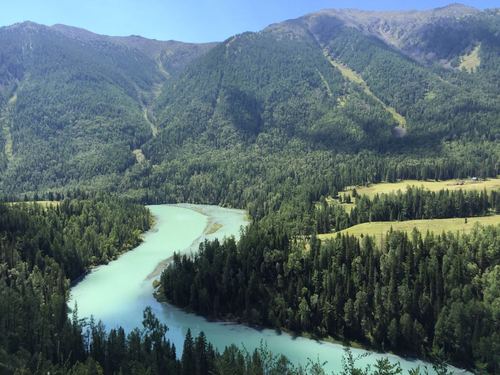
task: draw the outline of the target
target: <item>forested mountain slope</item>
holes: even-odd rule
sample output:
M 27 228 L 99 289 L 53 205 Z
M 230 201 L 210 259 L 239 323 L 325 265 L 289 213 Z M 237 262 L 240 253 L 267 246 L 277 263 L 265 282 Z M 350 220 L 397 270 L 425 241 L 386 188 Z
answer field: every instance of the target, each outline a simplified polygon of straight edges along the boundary
M 289 176 L 304 175 L 301 165 L 310 165 L 311 169 L 339 168 L 351 172 L 350 161 L 359 158 L 366 176 L 350 181 L 358 183 L 387 178 L 458 177 L 469 175 L 494 175 L 498 174 L 500 116 L 500 15 L 497 9 L 481 11 L 456 4 L 443 8 L 419 12 L 367 12 L 351 10 L 326 10 L 270 26 L 260 32 L 238 34 L 221 43 L 200 45 L 156 41 L 138 37 L 109 37 L 62 25 L 47 27 L 29 23 L 0 28 L 0 88 L 1 124 L 0 189 L 7 194 L 75 188 L 118 190 L 147 201 L 184 200 L 243 205 L 256 200 L 252 186 L 283 181 Z M 284 169 L 277 166 L 288 164 L 292 157 L 296 163 Z M 428 165 L 442 163 L 438 170 Z M 396 163 L 398 169 L 386 169 Z
M 256 196 L 251 186 L 260 185 L 258 191 L 267 190 L 266 181 L 274 180 L 264 200 L 273 195 L 272 191 L 290 179 L 295 180 L 295 185 L 316 184 L 332 170 L 370 170 L 370 176 L 350 179 L 360 183 L 381 178 L 402 178 L 402 169 L 418 178 L 441 178 L 472 175 L 496 175 L 498 171 L 500 116 L 498 79 L 500 62 L 499 16 L 497 11 L 480 11 L 455 5 L 446 8 L 424 12 L 396 13 L 376 13 L 353 11 L 325 11 L 273 25 L 258 33 L 244 33 L 228 39 L 188 66 L 178 79 L 167 83 L 154 107 L 160 124 L 159 135 L 141 147 L 150 163 L 130 169 L 125 179 L 140 189 L 162 186 L 154 195 L 160 198 L 242 204 L 246 200 L 228 199 L 237 183 L 238 196 Z M 390 24 L 394 18 L 397 26 L 387 29 L 403 38 L 401 42 L 391 43 L 366 25 L 366 19 Z M 479 65 L 469 71 L 460 69 L 458 63 L 478 47 Z M 370 164 L 380 156 L 384 165 L 397 164 L 396 169 L 378 176 L 379 166 Z M 413 50 L 425 51 L 426 60 L 421 59 Z M 351 162 L 355 155 L 365 155 L 357 163 Z M 429 161 L 448 165 L 428 167 Z M 468 35 L 455 40 L 454 35 Z M 133 184 L 138 175 L 141 183 Z M 355 19 L 348 21 L 346 14 Z
M 194 46 L 182 43 L 149 41 L 138 37 L 120 38 L 104 37 L 82 30 L 63 26 L 47 27 L 27 22 L 0 29 L 0 104 L 2 108 L 2 132 L 1 141 L 3 158 L 0 164 L 3 189 L 34 190 L 47 186 L 60 186 L 101 175 L 120 173 L 136 161 L 132 152 L 152 136 L 152 127 L 145 111 L 164 81 L 175 75 L 186 63 L 211 46 L 209 45 Z
M 261 134 L 279 134 L 289 138 L 295 137 L 318 147 L 324 146 L 354 152 L 362 148 L 380 150 L 380 143 L 385 144 L 394 138 L 391 131 L 398 123 L 384 105 L 390 106 L 406 120 L 409 139 L 402 144 L 423 146 L 458 137 L 473 138 L 478 135 L 491 140 L 498 135 L 498 110 L 499 90 L 490 86 L 491 79 L 498 75 L 500 17 L 494 12 L 479 12 L 456 6 L 428 12 L 392 14 L 345 11 L 326 11 L 271 26 L 259 33 L 246 33 L 230 38 L 188 68 L 175 83 L 167 84 L 157 104 L 166 133 L 152 143 L 179 143 L 203 134 L 202 143 L 217 147 L 236 141 L 252 141 Z M 454 61 L 470 52 L 476 45 L 480 45 L 481 64 L 474 75 L 441 66 L 443 59 Z M 386 24 L 388 33 L 392 32 L 390 20 L 397 20 L 394 33 L 400 35 L 405 20 L 415 20 L 419 27 L 404 34 L 398 43 L 380 36 L 379 29 L 370 29 L 372 18 Z M 409 57 L 417 47 L 428 57 L 427 64 Z M 341 74 L 343 67 L 356 74 L 360 81 Z M 468 34 L 458 41 L 446 39 L 449 34 Z M 373 94 L 367 95 L 365 87 Z

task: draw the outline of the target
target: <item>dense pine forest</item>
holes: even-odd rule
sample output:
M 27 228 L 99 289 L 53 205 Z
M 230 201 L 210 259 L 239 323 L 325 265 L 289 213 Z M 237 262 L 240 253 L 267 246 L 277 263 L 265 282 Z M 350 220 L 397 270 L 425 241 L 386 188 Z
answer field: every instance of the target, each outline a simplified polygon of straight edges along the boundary
M 340 236 L 333 240 L 320 243 L 313 235 L 308 243 L 290 238 L 279 227 L 253 224 L 237 244 L 233 240 L 205 242 L 194 257 L 176 256 L 161 278 L 162 289 L 167 299 L 178 305 L 210 317 L 239 320 L 252 324 L 269 326 L 312 335 L 321 338 L 330 336 L 341 341 L 357 341 L 372 347 L 445 360 L 461 366 L 474 367 L 494 373 L 499 371 L 498 345 L 499 341 L 498 292 L 500 248 L 498 227 L 476 228 L 469 236 L 447 233 L 440 235 L 431 234 L 390 232 L 382 245 L 375 244 L 371 237 L 365 237 L 361 240 L 348 236 Z
M 403 192 L 377 194 L 372 198 L 354 192 L 338 194 L 338 202 L 331 203 L 323 197 L 315 201 L 320 192 L 308 191 L 283 203 L 276 212 L 270 211 L 260 220 L 255 220 L 237 243 L 233 240 L 205 242 L 194 257 L 176 256 L 161 276 L 161 291 L 168 301 L 208 317 L 241 321 L 258 326 L 267 326 L 322 338 L 329 337 L 346 342 L 354 341 L 373 348 L 446 361 L 460 366 L 498 372 L 498 356 L 488 348 L 498 346 L 499 338 L 498 312 L 496 295 L 499 261 L 498 227 L 476 227 L 471 234 L 446 233 L 438 234 L 413 232 L 409 234 L 390 231 L 380 244 L 367 235 L 360 239 L 339 234 L 335 240 L 320 242 L 315 234 L 338 231 L 363 222 L 481 216 L 499 213 L 498 191 L 459 190 L 441 190 L 436 192 L 410 186 Z M 349 213 L 341 203 L 356 201 Z M 308 233 L 310 240 L 302 236 Z
M 457 5 L 423 12 L 386 14 L 357 11 L 324 11 L 269 26 L 260 32 L 239 34 L 220 43 L 194 44 L 155 41 L 136 37 L 115 38 L 61 25 L 50 27 L 29 23 L 0 28 L 1 57 L 0 62 L 0 193 L 17 197 L 79 188 L 96 191 L 117 191 L 144 202 L 198 202 L 244 207 L 256 199 L 267 200 L 277 185 L 291 179 L 302 185 L 316 185 L 317 177 L 343 187 L 352 184 L 407 178 L 496 177 L 500 155 L 497 145 L 499 130 L 498 91 L 500 17 L 495 10 L 482 11 Z M 461 69 L 460 62 L 477 48 L 479 64 L 472 70 Z

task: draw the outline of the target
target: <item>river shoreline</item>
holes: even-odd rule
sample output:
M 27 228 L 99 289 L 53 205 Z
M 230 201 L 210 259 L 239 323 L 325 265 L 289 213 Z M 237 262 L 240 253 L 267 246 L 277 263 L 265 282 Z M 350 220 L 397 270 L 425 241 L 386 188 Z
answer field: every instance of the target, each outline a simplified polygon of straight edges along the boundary
M 207 218 L 207 222 L 202 234 L 195 239 L 186 249 L 180 249 L 175 253 L 182 254 L 188 254 L 189 252 L 193 253 L 198 251 L 200 243 L 209 236 L 216 235 L 218 231 L 225 226 L 217 221 L 217 216 L 209 213 L 207 209 L 200 205 L 185 204 L 181 203 L 172 205 L 192 210 L 206 217 Z M 173 255 L 158 263 L 154 270 L 147 276 L 147 280 L 152 280 L 153 283 L 158 280 L 154 279 L 159 277 L 163 271 L 173 259 Z M 204 206 L 208 207 L 212 206 Z
M 184 311 L 165 302 L 159 303 L 153 295 L 155 289 L 153 282 L 154 278 L 148 278 L 160 265 L 172 257 L 175 252 L 185 253 L 191 250 L 197 251 L 200 241 L 233 236 L 238 237 L 241 232 L 241 227 L 248 224 L 244 211 L 210 206 L 183 204 L 174 205 L 147 206 L 156 217 L 155 225 L 144 235 L 144 241 L 136 248 L 123 254 L 116 260 L 93 270 L 71 290 L 70 302 L 78 303 L 79 317 L 101 320 L 108 329 L 120 326 L 127 332 L 141 325 L 144 307 L 150 306 L 160 321 L 169 327 L 168 337 L 177 349 L 177 355 L 181 355 L 185 335 L 189 327 L 195 336 L 203 331 L 217 350 L 223 351 L 225 347 L 233 344 L 244 347 L 251 352 L 265 342 L 270 351 L 277 354 L 283 354 L 296 364 L 306 365 L 309 360 L 321 360 L 327 373 L 340 370 L 344 349 L 343 343 L 333 340 L 319 340 L 305 334 L 298 335 L 284 330 L 278 331 L 262 327 L 252 327 L 232 321 L 209 321 L 201 316 Z M 358 363 L 363 366 L 373 364 L 378 358 L 387 357 L 392 363 L 399 362 L 404 370 L 431 365 L 421 360 L 405 358 L 388 353 L 383 354 L 358 348 L 350 342 L 354 356 L 365 355 Z M 222 225 L 214 233 L 210 230 L 211 223 L 218 223 Z M 457 369 L 454 373 L 466 373 Z M 434 373 L 431 368 L 429 373 Z
M 83 280 L 92 272 L 99 267 L 104 266 L 117 259 L 126 253 L 133 250 L 139 246 L 144 242 L 144 237 L 146 233 L 150 232 L 155 230 L 156 223 L 156 219 L 154 215 L 150 212 L 150 218 L 149 227 L 146 231 L 142 232 L 139 239 L 136 243 L 126 247 L 122 249 L 105 262 L 103 263 L 92 265 L 82 274 L 70 282 L 70 288 L 74 287 Z
M 269 326 L 252 324 L 245 320 L 231 314 L 221 317 L 215 317 L 200 315 L 197 312 L 187 308 L 176 306 L 179 309 L 189 314 L 196 315 L 205 319 L 209 322 L 225 324 L 243 325 L 257 331 L 262 331 L 266 329 L 274 330 L 279 335 L 284 333 L 290 336 L 294 339 L 301 338 L 313 340 L 319 343 L 328 343 L 342 346 L 351 349 L 359 349 L 376 353 L 383 355 L 395 355 L 409 361 L 430 360 L 426 358 L 420 358 L 411 354 L 407 354 L 399 352 L 387 351 L 380 351 L 375 348 L 357 341 L 338 339 L 330 336 L 326 337 L 318 337 L 309 332 L 295 332 L 284 328 L 280 328 Z M 209 215 L 201 209 L 197 208 L 186 207 L 204 215 L 208 217 L 208 221 L 203 234 L 215 234 L 222 224 L 213 231 L 209 231 L 217 223 L 215 217 Z M 154 298 L 160 303 L 172 304 L 164 298 L 162 288 L 159 279 L 153 280 L 154 292 Z M 195 240 L 190 248 L 179 251 L 180 254 L 185 254 L 192 249 L 195 242 L 199 243 L 202 236 Z M 171 257 L 161 262 L 164 270 L 173 257 Z M 161 276 L 160 272 L 155 276 Z
M 387 351 L 381 351 L 357 341 L 337 339 L 331 336 L 325 337 L 318 337 L 308 332 L 296 332 L 283 328 L 278 328 L 270 326 L 251 324 L 248 322 L 232 315 L 217 318 L 198 314 L 195 310 L 174 305 L 169 301 L 163 298 L 163 294 L 161 285 L 158 280 L 153 281 L 154 291 L 153 295 L 158 303 L 173 306 L 187 314 L 191 314 L 204 319 L 208 322 L 226 325 L 241 325 L 258 332 L 266 330 L 272 330 L 278 335 L 284 334 L 289 336 L 294 340 L 298 338 L 312 340 L 320 344 L 329 344 L 338 345 L 350 350 L 357 349 L 385 356 L 396 356 L 410 362 L 419 361 L 429 361 L 430 359 L 418 357 L 411 354 L 407 354 L 399 352 Z M 459 369 L 461 374 L 466 374 L 467 370 L 463 369 Z M 429 362 L 429 366 L 433 364 Z

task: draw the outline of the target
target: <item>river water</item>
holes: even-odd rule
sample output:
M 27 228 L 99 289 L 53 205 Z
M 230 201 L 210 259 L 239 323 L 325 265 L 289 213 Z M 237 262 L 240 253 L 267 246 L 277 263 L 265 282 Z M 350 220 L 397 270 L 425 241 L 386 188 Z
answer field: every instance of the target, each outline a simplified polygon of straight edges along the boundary
M 344 350 L 342 345 L 318 341 L 300 337 L 294 337 L 268 329 L 259 330 L 239 324 L 219 322 L 210 322 L 199 316 L 185 312 L 169 304 L 157 302 L 153 296 L 153 281 L 158 278 L 163 265 L 175 252 L 190 253 L 196 251 L 201 241 L 228 236 L 239 237 L 242 226 L 246 225 L 246 214 L 243 210 L 228 209 L 215 206 L 182 204 L 178 205 L 156 205 L 148 207 L 156 219 L 155 227 L 145 234 L 143 243 L 136 248 L 122 255 L 116 260 L 92 270 L 84 279 L 71 289 L 69 304 L 70 308 L 77 306 L 79 318 L 88 318 L 92 315 L 96 321 L 101 320 L 107 328 L 122 326 L 127 331 L 141 325 L 143 311 L 146 306 L 150 306 L 159 319 L 169 327 L 167 336 L 175 345 L 180 355 L 184 337 L 189 327 L 195 336 L 202 330 L 210 341 L 219 351 L 231 344 L 242 345 L 249 350 L 253 350 L 263 343 L 274 353 L 285 354 L 293 363 L 305 365 L 309 359 L 325 362 L 324 368 L 328 371 L 339 371 Z M 393 362 L 399 361 L 403 370 L 426 365 L 425 361 L 404 359 L 394 355 L 369 352 L 370 355 L 361 358 L 358 363 L 363 366 L 372 363 L 382 356 L 386 356 Z M 364 350 L 352 349 L 354 355 L 369 353 Z M 456 373 L 467 373 L 463 370 L 452 369 Z

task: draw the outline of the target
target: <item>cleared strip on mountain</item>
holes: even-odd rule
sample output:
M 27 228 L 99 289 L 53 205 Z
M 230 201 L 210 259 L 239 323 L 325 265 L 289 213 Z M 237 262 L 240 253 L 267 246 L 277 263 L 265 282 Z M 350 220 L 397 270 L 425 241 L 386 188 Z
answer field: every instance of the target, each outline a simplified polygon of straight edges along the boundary
M 386 104 L 378 97 L 373 93 L 368 85 L 364 79 L 356 72 L 340 62 L 332 58 L 329 54 L 327 50 L 324 50 L 324 54 L 327 59 L 333 67 L 337 68 L 341 73 L 344 78 L 360 86 L 366 94 L 372 98 L 383 107 L 386 111 L 390 113 L 393 118 L 398 124 L 402 128 L 406 128 L 406 119 L 400 114 L 392 107 Z

